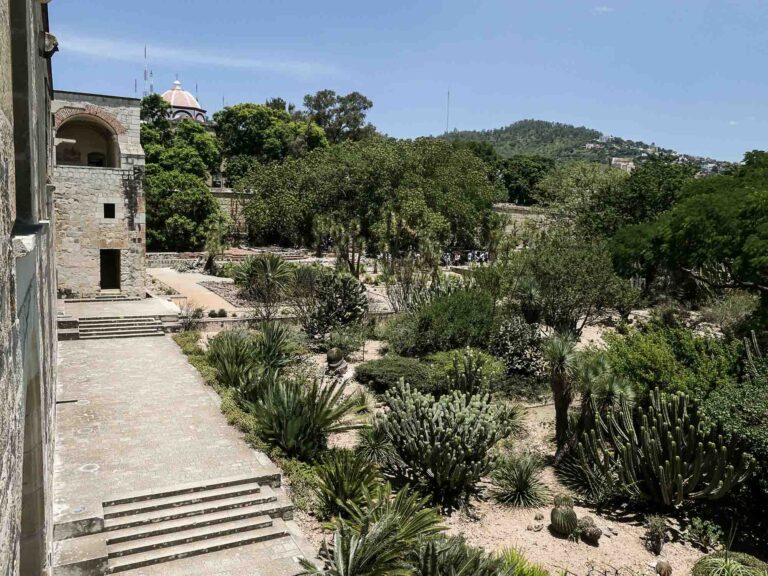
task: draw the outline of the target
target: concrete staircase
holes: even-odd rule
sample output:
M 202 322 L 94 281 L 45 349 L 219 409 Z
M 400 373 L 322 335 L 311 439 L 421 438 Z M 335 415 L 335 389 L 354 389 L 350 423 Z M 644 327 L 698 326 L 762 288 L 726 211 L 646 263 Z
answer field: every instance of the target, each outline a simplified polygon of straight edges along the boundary
M 273 476 L 260 477 L 240 476 L 197 484 L 189 484 L 143 493 L 135 493 L 103 502 L 103 524 L 101 532 L 58 542 L 59 556 L 69 558 L 68 563 L 55 567 L 54 574 L 112 574 L 255 543 L 291 537 L 284 520 L 292 517 L 293 505 L 269 485 L 276 480 Z M 100 552 L 96 554 L 86 551 L 94 549 L 93 540 L 98 539 Z M 79 563 L 71 561 L 78 555 L 85 561 Z
M 79 319 L 78 328 L 79 339 L 130 338 L 128 337 L 160 336 L 164 334 L 163 323 L 154 316 L 142 316 L 120 317 L 85 317 Z

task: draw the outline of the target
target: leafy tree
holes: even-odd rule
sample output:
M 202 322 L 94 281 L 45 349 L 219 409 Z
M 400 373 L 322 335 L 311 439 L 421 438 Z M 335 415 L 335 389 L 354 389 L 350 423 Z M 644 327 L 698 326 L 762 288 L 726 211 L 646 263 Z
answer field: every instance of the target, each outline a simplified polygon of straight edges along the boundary
M 508 193 L 508 201 L 515 204 L 528 205 L 534 203 L 536 190 L 541 180 L 555 167 L 555 162 L 551 159 L 540 156 L 531 156 L 517 155 L 501 161 L 499 167 L 501 180 Z
M 558 332 L 579 335 L 584 327 L 601 311 L 614 305 L 617 286 L 621 283 L 613 271 L 610 253 L 605 243 L 598 240 L 586 240 L 569 230 L 561 228 L 551 228 L 548 233 L 534 243 L 524 255 L 528 277 L 536 289 L 536 305 L 544 322 Z
M 220 146 L 215 135 L 198 122 L 188 119 L 184 119 L 174 124 L 174 139 L 177 143 L 181 143 L 194 149 L 202 160 L 208 172 L 212 174 L 218 172 L 221 161 L 221 153 Z
M 143 143 L 148 142 L 163 143 L 167 141 L 170 136 L 171 125 L 170 120 L 170 104 L 163 99 L 161 95 L 156 93 L 147 96 L 142 99 L 140 107 L 140 118 L 143 122 L 141 138 Z
M 220 140 L 225 157 L 241 155 L 255 156 L 262 162 L 279 161 L 289 157 L 297 157 L 312 149 L 327 146 L 328 142 L 322 128 L 312 121 L 299 121 L 292 119 L 288 112 L 263 105 L 246 103 L 227 107 L 215 113 L 213 118 L 216 124 L 216 133 Z
M 353 92 L 346 95 L 337 95 L 333 90 L 322 90 L 313 95 L 305 95 L 304 102 L 308 118 L 323 129 L 330 143 L 337 144 L 346 141 L 357 141 L 367 138 L 375 133 L 375 128 L 370 124 L 366 122 L 366 113 L 373 105 L 372 101 L 358 92 Z
M 205 246 L 207 224 L 210 218 L 219 214 L 219 206 L 202 179 L 197 176 L 176 171 L 163 171 L 156 167 L 148 170 L 145 180 L 147 223 L 147 244 L 149 250 L 166 251 L 200 250 Z
M 203 179 L 207 177 L 207 170 L 204 162 L 196 150 L 190 146 L 182 144 L 177 144 L 164 148 L 160 153 L 157 162 L 162 169 L 168 171 L 177 171 L 181 173 L 193 175 Z

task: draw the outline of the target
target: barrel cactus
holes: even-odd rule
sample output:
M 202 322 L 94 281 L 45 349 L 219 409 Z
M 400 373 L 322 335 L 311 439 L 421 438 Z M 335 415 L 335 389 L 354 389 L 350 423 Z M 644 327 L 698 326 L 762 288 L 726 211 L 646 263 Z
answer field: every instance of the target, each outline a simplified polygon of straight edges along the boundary
M 577 517 L 575 512 L 572 507 L 564 506 L 555 506 L 551 512 L 551 523 L 553 531 L 562 536 L 569 536 L 577 529 Z
M 655 567 L 656 574 L 660 576 L 672 576 L 672 568 L 668 561 L 663 560 L 659 560 Z
M 702 499 L 715 500 L 723 497 L 735 486 L 747 477 L 755 459 L 747 453 L 738 455 L 729 446 L 729 442 L 685 394 L 668 395 L 656 390 L 651 395 L 651 402 L 647 408 L 634 411 L 626 401 L 621 401 L 619 407 L 604 414 L 594 409 L 592 424 L 582 436 L 578 451 L 584 465 L 598 465 L 609 475 L 616 469 L 621 484 L 633 495 L 669 507 L 680 506 L 685 501 Z
M 595 526 L 594 520 L 589 516 L 584 516 L 579 519 L 577 525 L 579 529 L 583 530 L 589 527 Z
M 587 526 L 581 530 L 581 539 L 586 542 L 596 546 L 598 544 L 599 540 L 602 535 L 602 530 L 598 527 L 594 525 L 590 525 L 592 526 Z
M 328 365 L 334 365 L 339 363 L 343 360 L 343 356 L 341 350 L 337 348 L 331 348 L 326 352 L 327 360 Z
M 554 506 L 556 507 L 563 506 L 572 508 L 574 504 L 573 498 L 569 495 L 564 493 L 560 493 L 554 496 Z

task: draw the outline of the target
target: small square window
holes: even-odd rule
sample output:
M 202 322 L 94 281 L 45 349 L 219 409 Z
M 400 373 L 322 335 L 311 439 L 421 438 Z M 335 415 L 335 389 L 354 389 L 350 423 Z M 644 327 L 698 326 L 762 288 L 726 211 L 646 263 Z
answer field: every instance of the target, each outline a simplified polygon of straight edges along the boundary
M 115 219 L 115 203 L 105 203 L 103 206 L 103 217 L 106 219 Z

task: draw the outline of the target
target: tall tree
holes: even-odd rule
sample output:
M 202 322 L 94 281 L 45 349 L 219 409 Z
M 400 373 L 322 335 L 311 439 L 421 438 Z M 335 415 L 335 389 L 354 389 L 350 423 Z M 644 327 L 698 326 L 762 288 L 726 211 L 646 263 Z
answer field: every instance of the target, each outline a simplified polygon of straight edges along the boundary
M 352 92 L 346 95 L 337 95 L 333 90 L 322 90 L 312 95 L 306 95 L 303 100 L 309 119 L 323 128 L 330 143 L 335 144 L 350 140 L 357 141 L 367 138 L 375 133 L 375 128 L 370 124 L 366 122 L 366 112 L 373 106 L 373 102 L 359 92 Z

